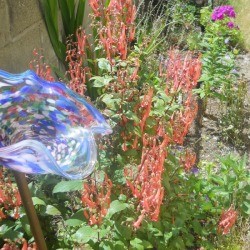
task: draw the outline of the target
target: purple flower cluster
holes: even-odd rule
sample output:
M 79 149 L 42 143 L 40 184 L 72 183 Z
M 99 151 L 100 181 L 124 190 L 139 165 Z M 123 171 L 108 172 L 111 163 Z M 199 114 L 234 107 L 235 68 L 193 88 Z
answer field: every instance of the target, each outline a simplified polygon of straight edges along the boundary
M 230 22 L 227 23 L 228 28 L 232 29 L 235 28 L 235 24 L 234 23 L 230 21 Z
M 226 17 L 235 18 L 236 16 L 233 6 L 227 5 L 223 5 L 225 6 L 219 6 L 214 9 L 212 14 L 211 18 L 213 21 L 220 20 L 224 19 Z

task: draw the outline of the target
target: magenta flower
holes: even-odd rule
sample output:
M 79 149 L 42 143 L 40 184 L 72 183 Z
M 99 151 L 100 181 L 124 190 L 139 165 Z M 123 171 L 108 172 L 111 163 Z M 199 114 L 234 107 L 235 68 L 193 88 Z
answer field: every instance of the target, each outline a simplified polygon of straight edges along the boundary
M 214 9 L 212 14 L 211 17 L 211 18 L 213 21 L 222 20 L 226 17 L 233 18 L 237 17 L 236 16 L 235 11 L 233 7 L 234 6 L 227 5 L 223 5 L 225 6 L 219 6 Z
M 230 22 L 227 23 L 227 26 L 231 29 L 233 29 L 235 27 L 234 23 L 230 21 Z

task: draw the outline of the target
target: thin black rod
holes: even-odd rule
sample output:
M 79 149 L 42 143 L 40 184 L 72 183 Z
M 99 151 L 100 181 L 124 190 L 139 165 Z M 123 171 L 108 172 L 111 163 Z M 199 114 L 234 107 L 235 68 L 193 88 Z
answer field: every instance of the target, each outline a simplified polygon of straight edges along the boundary
M 24 173 L 14 172 L 14 174 L 16 181 L 20 194 L 22 201 L 22 203 L 25 209 L 31 229 L 33 235 L 37 246 L 38 250 L 47 250 L 47 248 L 44 237 L 42 231 L 32 200 L 29 188 L 28 189 L 28 184 Z

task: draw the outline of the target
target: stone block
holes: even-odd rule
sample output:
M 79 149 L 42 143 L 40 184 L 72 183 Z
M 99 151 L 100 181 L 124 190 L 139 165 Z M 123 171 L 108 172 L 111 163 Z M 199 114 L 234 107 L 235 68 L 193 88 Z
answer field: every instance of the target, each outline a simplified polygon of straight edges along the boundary
M 0 24 L 0 48 L 5 46 L 10 40 L 10 26 L 8 10 L 8 6 L 6 2 L 6 0 L 0 0 L 0 15 L 1 19 Z
M 13 38 L 21 33 L 27 28 L 38 22 L 42 19 L 42 15 L 40 9 L 38 0 L 8 0 L 9 10 L 11 29 L 11 34 L 12 38 Z
M 55 61 L 55 55 L 48 36 L 45 25 L 44 25 L 43 21 L 41 21 L 24 32 L 23 31 L 22 35 L 3 48 L 0 48 L 0 68 L 1 68 L 10 72 L 15 73 L 21 72 L 25 70 L 29 69 L 29 64 L 33 57 L 32 51 L 36 48 L 44 48 L 44 55 L 47 61 Z

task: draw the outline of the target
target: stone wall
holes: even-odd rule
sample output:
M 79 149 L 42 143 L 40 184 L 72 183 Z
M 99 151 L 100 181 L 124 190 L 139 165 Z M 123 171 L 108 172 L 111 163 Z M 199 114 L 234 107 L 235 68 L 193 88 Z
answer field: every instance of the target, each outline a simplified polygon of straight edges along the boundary
M 21 72 L 29 68 L 29 62 L 33 59 L 32 52 L 34 48 L 44 48 L 44 55 L 47 61 L 53 64 L 57 64 L 56 56 L 55 56 L 42 16 L 39 4 L 39 0 L 0 0 L 0 19 L 1 17 L 0 26 L 0 69 L 15 73 Z

